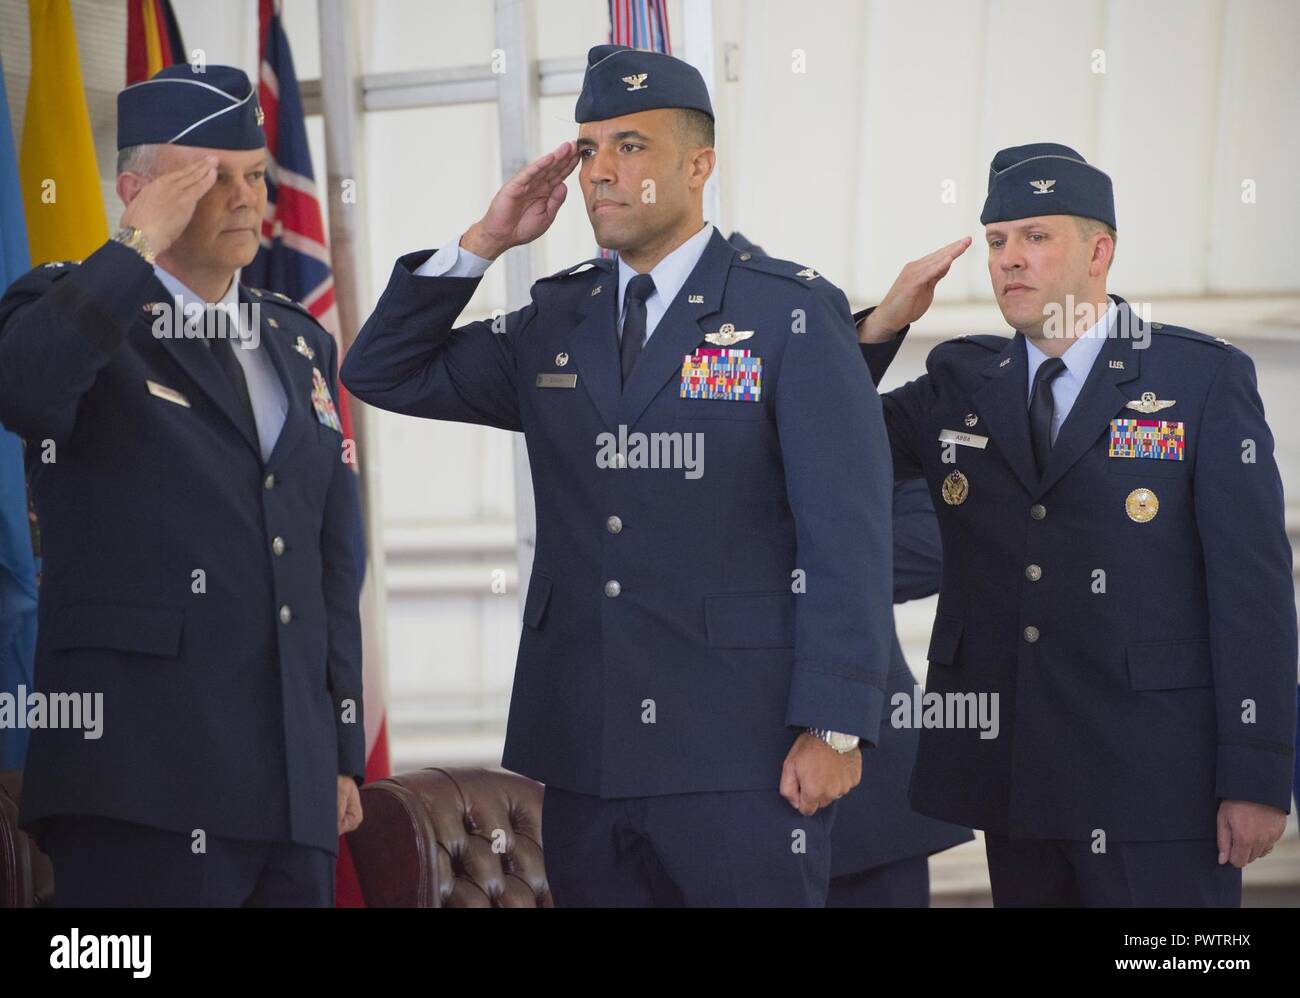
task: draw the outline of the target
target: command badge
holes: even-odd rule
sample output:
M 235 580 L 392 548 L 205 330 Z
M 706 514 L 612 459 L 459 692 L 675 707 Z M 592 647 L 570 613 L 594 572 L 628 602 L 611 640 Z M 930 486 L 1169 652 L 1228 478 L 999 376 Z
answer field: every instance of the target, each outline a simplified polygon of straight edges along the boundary
M 969 494 L 969 482 L 965 475 L 958 470 L 954 470 L 944 479 L 941 490 L 943 499 L 948 505 L 957 506 L 965 502 Z
M 1127 514 L 1132 521 L 1139 523 L 1145 523 L 1154 519 L 1158 512 L 1159 504 L 1157 496 L 1149 488 L 1136 488 L 1126 496 L 1125 505 Z

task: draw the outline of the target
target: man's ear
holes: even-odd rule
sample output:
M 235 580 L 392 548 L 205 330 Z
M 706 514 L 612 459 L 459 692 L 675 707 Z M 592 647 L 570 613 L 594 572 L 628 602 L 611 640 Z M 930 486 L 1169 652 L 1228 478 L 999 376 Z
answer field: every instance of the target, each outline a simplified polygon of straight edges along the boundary
M 115 186 L 118 195 L 124 206 L 129 205 L 148 182 L 147 179 L 133 172 L 127 171 L 117 175 Z
M 716 154 L 714 149 L 710 147 L 703 147 L 696 151 L 691 160 L 690 189 L 702 188 L 714 170 L 716 163 Z

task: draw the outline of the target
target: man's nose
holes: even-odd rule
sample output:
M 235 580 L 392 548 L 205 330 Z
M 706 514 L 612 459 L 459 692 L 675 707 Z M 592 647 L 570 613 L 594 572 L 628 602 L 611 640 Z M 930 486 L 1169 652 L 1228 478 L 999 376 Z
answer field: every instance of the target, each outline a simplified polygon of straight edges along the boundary
M 608 150 L 597 147 L 589 158 L 589 179 L 592 184 L 613 184 L 616 179 L 616 172 L 614 168 L 614 155 Z

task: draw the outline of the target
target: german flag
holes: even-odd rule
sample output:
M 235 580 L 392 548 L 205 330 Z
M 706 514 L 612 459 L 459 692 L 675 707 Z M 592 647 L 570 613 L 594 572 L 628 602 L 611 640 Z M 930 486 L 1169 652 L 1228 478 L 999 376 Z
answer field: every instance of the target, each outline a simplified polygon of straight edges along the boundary
M 179 61 L 185 61 L 187 57 L 170 0 L 127 0 L 128 15 L 127 42 L 126 84 L 130 85 L 148 79 L 160 70 Z

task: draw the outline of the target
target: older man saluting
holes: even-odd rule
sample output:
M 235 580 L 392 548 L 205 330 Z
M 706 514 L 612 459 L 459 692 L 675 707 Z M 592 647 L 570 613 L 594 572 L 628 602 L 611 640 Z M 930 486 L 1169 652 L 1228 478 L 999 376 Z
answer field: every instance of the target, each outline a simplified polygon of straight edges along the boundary
M 266 196 L 267 154 L 255 89 L 238 69 L 180 65 L 120 92 L 118 193 L 126 205 L 121 232 L 81 263 L 48 263 L 15 282 L 0 303 L 0 421 L 24 436 L 45 551 L 35 684 L 44 695 L 90 690 L 103 693 L 102 738 L 63 728 L 33 731 L 20 816 L 53 860 L 58 905 L 331 905 L 337 836 L 361 821 L 358 783 L 364 772 L 358 603 L 361 563 L 354 541 L 359 499 L 334 408 L 336 354 L 332 339 L 303 308 L 278 295 L 238 287 L 238 272 L 256 253 Z

